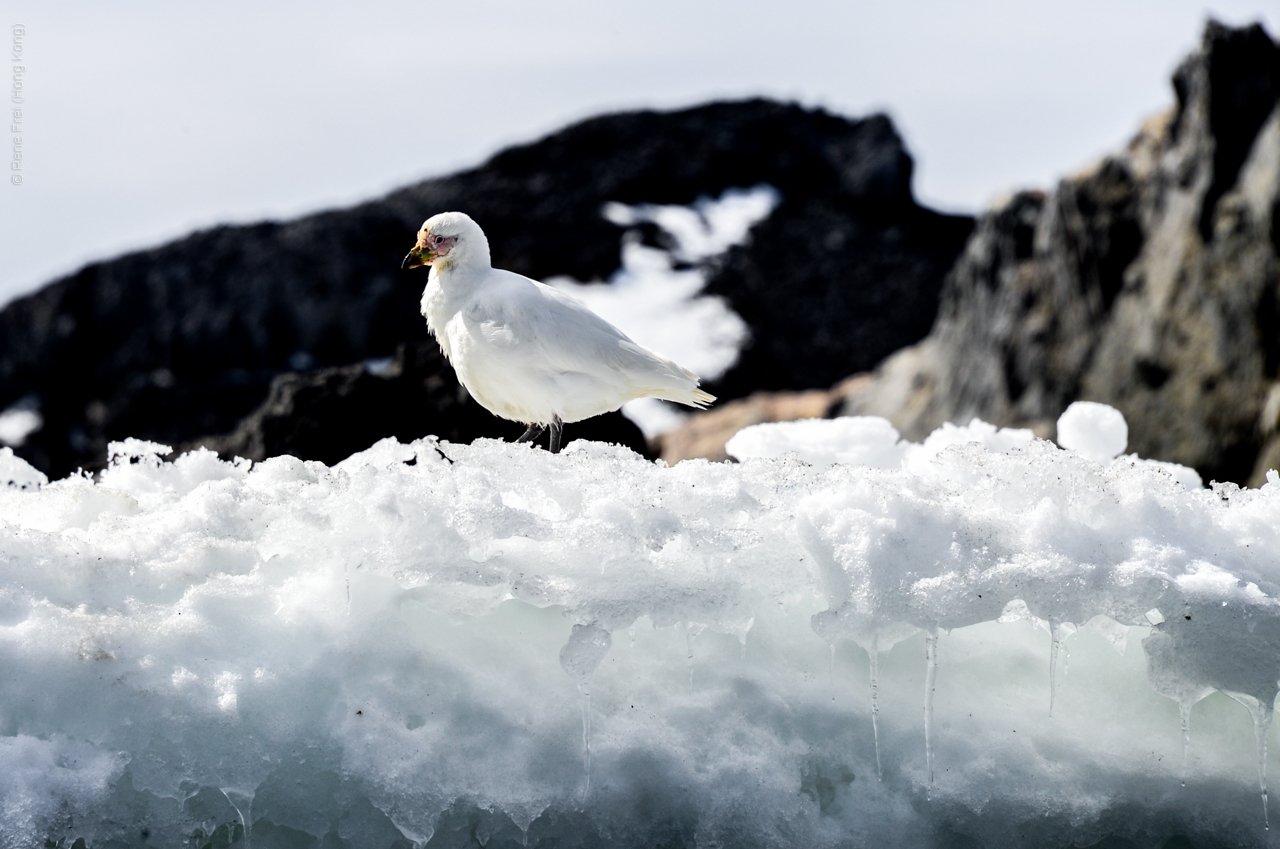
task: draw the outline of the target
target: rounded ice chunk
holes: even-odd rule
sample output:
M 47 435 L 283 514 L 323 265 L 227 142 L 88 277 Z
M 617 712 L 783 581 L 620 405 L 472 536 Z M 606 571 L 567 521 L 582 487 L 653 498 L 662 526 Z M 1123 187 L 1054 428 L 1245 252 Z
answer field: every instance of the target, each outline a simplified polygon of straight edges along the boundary
M 0 443 L 11 446 L 19 446 L 23 445 L 27 437 L 41 429 L 43 425 L 43 419 L 37 410 L 21 406 L 14 406 L 0 413 Z
M 1097 462 L 1106 463 L 1123 453 L 1127 446 L 1128 431 L 1126 422 L 1122 414 L 1114 408 L 1098 402 L 1078 401 L 1071 404 L 1057 421 L 1057 441 L 1060 446 Z
M 835 464 L 860 465 L 878 468 L 897 468 L 901 465 L 905 448 L 899 444 L 899 433 L 888 420 L 878 417 L 841 417 L 834 419 L 814 419 L 753 425 L 740 430 L 726 444 L 726 452 L 740 461 L 750 458 L 772 458 L 794 453 L 802 460 L 815 466 L 827 466 Z

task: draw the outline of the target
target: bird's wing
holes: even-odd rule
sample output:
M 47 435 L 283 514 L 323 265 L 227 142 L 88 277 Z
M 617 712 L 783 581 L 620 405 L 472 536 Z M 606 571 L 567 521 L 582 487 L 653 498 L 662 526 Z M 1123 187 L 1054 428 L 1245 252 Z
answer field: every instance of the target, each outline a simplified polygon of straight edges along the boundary
M 631 340 L 576 299 L 538 282 L 510 272 L 494 270 L 483 286 L 478 288 L 466 312 L 468 320 L 479 327 L 487 340 L 496 345 L 535 348 L 549 364 L 558 368 L 600 358 L 610 349 Z
M 468 317 L 492 344 L 522 349 L 556 371 L 605 375 L 609 371 L 649 372 L 682 382 L 696 378 L 672 362 L 639 344 L 570 295 L 512 272 L 495 270 L 468 310 Z
M 491 270 L 471 287 L 466 307 L 461 311 L 469 348 L 468 364 L 458 372 L 472 393 L 489 394 L 491 405 L 476 395 L 487 408 L 510 408 L 516 412 L 498 414 L 526 421 L 549 421 L 556 414 L 571 423 L 615 408 L 633 398 L 655 397 L 702 408 L 715 399 L 698 388 L 698 376 L 637 343 L 572 296 L 510 272 Z M 490 392 L 496 383 L 506 385 L 497 395 Z

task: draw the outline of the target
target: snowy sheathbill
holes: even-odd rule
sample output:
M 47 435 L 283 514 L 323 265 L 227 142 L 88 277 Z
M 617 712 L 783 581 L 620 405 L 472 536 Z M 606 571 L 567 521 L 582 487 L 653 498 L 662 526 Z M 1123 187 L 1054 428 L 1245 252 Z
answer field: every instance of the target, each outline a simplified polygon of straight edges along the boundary
M 639 344 L 571 296 L 527 277 L 491 266 L 489 243 L 480 226 L 461 212 L 445 212 L 430 217 L 419 230 L 417 242 L 403 262 L 402 268 L 431 267 L 420 307 L 430 329 L 466 390 L 486 409 L 499 416 L 528 426 L 518 442 L 534 440 L 549 426 L 551 453 L 560 451 L 563 425 L 611 411 L 636 398 L 653 397 L 704 409 L 715 397 L 698 389 L 698 376 Z

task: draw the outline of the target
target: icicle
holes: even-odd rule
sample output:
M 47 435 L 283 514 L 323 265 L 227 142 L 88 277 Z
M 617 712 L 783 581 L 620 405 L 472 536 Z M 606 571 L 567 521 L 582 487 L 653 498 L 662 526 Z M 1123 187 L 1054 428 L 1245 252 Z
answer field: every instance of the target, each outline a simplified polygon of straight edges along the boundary
M 684 631 L 686 640 L 687 656 L 687 662 L 689 681 L 689 690 L 692 695 L 694 687 L 694 655 L 689 623 L 684 623 Z
M 871 712 L 878 778 L 882 781 L 883 777 L 878 731 L 878 648 L 873 643 L 873 648 L 869 650 L 870 666 L 870 682 Z
M 1185 787 L 1188 770 L 1188 757 L 1190 738 L 1189 726 L 1191 711 L 1196 701 L 1184 700 L 1179 701 L 1179 710 L 1181 719 L 1182 741 L 1182 786 Z
M 521 845 L 526 848 L 529 844 L 529 834 L 533 821 L 537 819 L 545 808 L 534 804 L 516 804 L 509 811 L 503 805 L 503 811 L 511 821 L 521 832 Z M 422 842 L 419 846 L 426 846 Z
M 1058 660 L 1062 657 L 1062 674 L 1066 676 L 1069 657 L 1069 652 L 1066 647 L 1066 639 L 1078 630 L 1074 624 L 1069 622 L 1055 622 L 1051 620 L 1047 625 L 1051 636 L 1050 677 L 1050 695 L 1049 716 L 1052 717 L 1056 694 L 1056 684 Z
M 831 690 L 831 700 L 834 704 L 836 700 L 836 685 L 834 669 L 835 657 L 835 646 L 833 642 L 830 646 L 829 667 Z
M 937 650 L 938 632 L 935 628 L 926 633 L 926 668 L 924 714 L 924 721 L 926 752 L 926 763 L 930 785 L 934 780 L 932 736 L 933 714 L 933 698 L 936 680 L 937 664 Z
M 1056 670 L 1058 658 L 1062 645 L 1062 638 L 1059 624 L 1051 620 L 1049 627 L 1051 638 L 1050 673 L 1050 693 L 1049 716 L 1052 717 L 1054 704 L 1056 696 Z
M 584 768 L 585 780 L 582 800 L 585 805 L 589 795 L 591 779 L 590 715 L 590 703 L 591 699 L 589 685 L 583 684 L 578 686 L 583 695 L 583 732 L 584 754 Z
M 608 652 L 612 642 L 611 633 L 594 622 L 587 624 L 574 624 L 569 640 L 560 652 L 560 662 L 565 671 L 578 680 L 578 689 L 583 695 L 583 732 L 585 779 L 583 797 L 584 804 L 590 791 L 590 768 L 591 762 L 590 739 L 590 677 Z
M 697 637 L 707 626 L 689 622 L 684 622 L 684 626 L 687 650 L 687 660 L 689 676 L 689 684 L 690 692 L 692 695 L 694 688 L 694 660 L 693 639 Z
M 1223 690 L 1227 695 L 1246 707 L 1253 721 L 1258 753 L 1258 768 L 1259 782 L 1264 818 L 1264 826 L 1269 832 L 1268 801 L 1268 792 L 1266 782 L 1267 737 L 1272 720 L 1274 695 L 1271 702 L 1264 702 L 1251 695 Z
M 1254 713 L 1255 736 L 1258 746 L 1258 766 L 1260 786 L 1264 818 L 1264 826 L 1269 832 L 1268 805 L 1268 795 L 1266 779 L 1267 737 L 1273 716 L 1273 709 L 1271 705 L 1263 705 L 1260 714 Z
M 221 791 L 236 811 L 241 823 L 244 835 L 243 849 L 250 849 L 250 836 L 252 822 L 251 809 L 254 795 L 253 791 L 246 792 L 234 789 L 220 788 Z

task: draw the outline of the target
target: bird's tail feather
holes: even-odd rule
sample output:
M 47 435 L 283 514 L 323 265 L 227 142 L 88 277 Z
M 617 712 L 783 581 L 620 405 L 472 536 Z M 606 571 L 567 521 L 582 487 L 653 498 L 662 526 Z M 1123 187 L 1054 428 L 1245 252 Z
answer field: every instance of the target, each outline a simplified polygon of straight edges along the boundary
M 703 390 L 683 388 L 674 391 L 669 388 L 652 389 L 636 397 L 652 397 L 702 409 L 706 409 L 717 398 Z
M 687 380 L 692 382 L 692 387 L 684 381 L 678 381 L 681 385 L 674 387 L 669 385 L 665 387 L 656 387 L 649 390 L 639 397 L 653 397 L 701 409 L 705 409 L 716 400 L 716 396 L 696 388 L 700 377 L 688 370 L 668 361 L 669 365 L 677 369 Z

